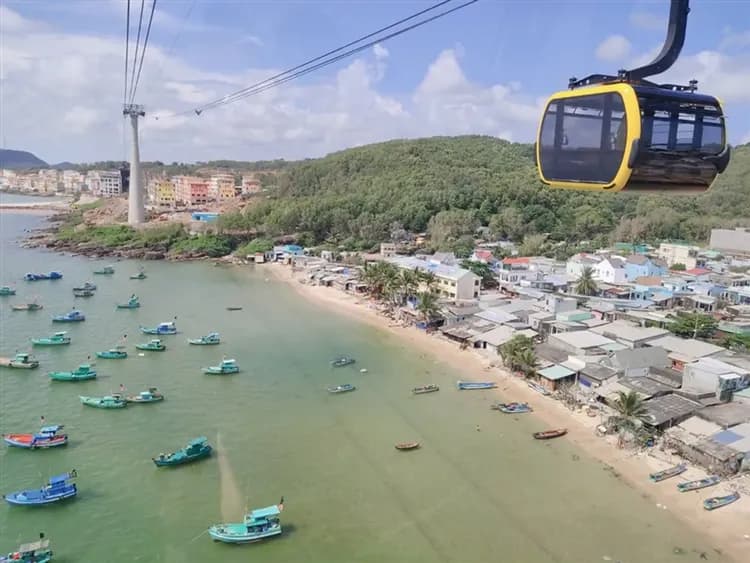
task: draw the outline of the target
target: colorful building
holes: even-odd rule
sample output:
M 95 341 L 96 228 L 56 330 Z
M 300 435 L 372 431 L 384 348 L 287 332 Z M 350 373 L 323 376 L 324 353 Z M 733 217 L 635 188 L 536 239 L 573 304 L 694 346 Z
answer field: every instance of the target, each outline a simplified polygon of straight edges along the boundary
M 153 200 L 156 205 L 173 207 L 176 203 L 176 192 L 174 184 L 169 180 L 164 179 L 157 182 L 154 187 L 153 196 Z
M 185 176 L 178 176 L 173 179 L 175 187 L 175 198 L 177 203 L 189 206 L 207 205 L 209 199 L 209 189 L 208 182 L 204 179 L 199 177 Z

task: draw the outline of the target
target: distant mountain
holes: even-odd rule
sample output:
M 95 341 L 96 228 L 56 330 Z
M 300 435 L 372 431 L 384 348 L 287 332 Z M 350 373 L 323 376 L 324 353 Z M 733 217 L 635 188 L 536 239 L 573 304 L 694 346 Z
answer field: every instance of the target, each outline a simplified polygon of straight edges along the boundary
M 0 149 L 0 169 L 6 169 L 19 170 L 39 168 L 47 168 L 48 164 L 31 153 L 26 151 L 22 151 L 6 149 Z
M 77 169 L 78 165 L 70 162 L 69 161 L 66 161 L 55 164 L 48 166 L 53 169 L 60 170 L 73 170 Z

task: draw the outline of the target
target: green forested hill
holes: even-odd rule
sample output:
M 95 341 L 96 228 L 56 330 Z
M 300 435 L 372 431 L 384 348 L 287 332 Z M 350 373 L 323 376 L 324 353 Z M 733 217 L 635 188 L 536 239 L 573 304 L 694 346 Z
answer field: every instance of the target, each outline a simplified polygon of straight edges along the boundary
M 521 241 L 527 234 L 546 233 L 552 241 L 606 240 L 653 240 L 667 238 L 706 240 L 712 226 L 750 222 L 750 144 L 735 149 L 732 164 L 709 194 L 697 197 L 671 197 L 573 193 L 547 189 L 537 179 L 533 163 L 532 147 L 488 137 L 466 136 L 386 142 L 338 152 L 319 159 L 291 164 L 278 176 L 269 198 L 242 213 L 223 216 L 221 226 L 228 228 L 252 228 L 270 236 L 296 233 L 304 244 L 331 242 L 354 248 L 366 248 L 389 237 L 394 230 L 405 229 L 412 232 L 429 231 L 436 246 L 448 248 L 463 236 L 471 235 L 478 226 L 488 226 L 494 235 Z

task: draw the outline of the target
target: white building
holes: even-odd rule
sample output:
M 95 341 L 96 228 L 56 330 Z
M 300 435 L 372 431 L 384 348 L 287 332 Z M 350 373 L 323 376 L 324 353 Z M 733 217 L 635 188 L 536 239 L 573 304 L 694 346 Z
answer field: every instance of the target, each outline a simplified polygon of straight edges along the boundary
M 744 228 L 738 228 L 734 229 L 711 229 L 710 248 L 716 250 L 739 255 L 750 255 L 750 229 Z
M 693 246 L 682 243 L 661 243 L 657 252 L 657 256 L 666 262 L 669 268 L 676 264 L 683 264 L 687 270 L 695 269 L 698 265 L 698 254 L 701 249 L 697 246 Z
M 602 282 L 618 285 L 626 283 L 627 279 L 624 259 L 612 256 L 613 257 L 606 257 L 593 266 L 594 278 Z
M 92 194 L 102 197 L 115 197 L 122 194 L 122 181 L 120 171 L 108 171 L 92 170 L 87 173 L 86 178 L 86 182 Z
M 437 289 L 441 297 L 457 300 L 468 300 L 478 298 L 480 291 L 480 278 L 472 272 L 462 268 L 424 260 L 409 256 L 394 256 L 386 259 L 386 260 L 400 268 L 424 272 L 431 272 L 437 280 Z
M 584 268 L 589 267 L 593 269 L 600 261 L 602 257 L 584 253 L 580 253 L 571 257 L 566 264 L 566 273 L 569 278 L 574 281 L 579 279 L 583 272 Z
M 84 175 L 77 171 L 73 170 L 64 170 L 62 173 L 62 179 L 61 179 L 63 190 L 67 193 L 77 193 L 81 191 L 84 181 Z
M 37 181 L 36 186 L 39 192 L 48 193 L 53 193 L 57 192 L 60 186 L 60 174 L 58 170 L 52 169 L 45 169 L 37 171 Z

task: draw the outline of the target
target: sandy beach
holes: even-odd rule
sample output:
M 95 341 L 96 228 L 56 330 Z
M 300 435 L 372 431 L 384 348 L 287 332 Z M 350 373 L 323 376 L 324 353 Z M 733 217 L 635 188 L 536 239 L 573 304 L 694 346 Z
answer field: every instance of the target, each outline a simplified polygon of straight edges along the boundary
M 738 562 L 747 561 L 750 544 L 750 480 L 746 475 L 707 490 L 681 494 L 676 488 L 677 478 L 656 484 L 649 480 L 649 473 L 674 465 L 679 460 L 656 448 L 647 454 L 618 448 L 613 437 L 601 438 L 594 432 L 600 418 L 590 418 L 584 413 L 572 412 L 560 402 L 543 396 L 529 388 L 524 381 L 495 365 L 501 358 L 491 361 L 470 350 L 460 350 L 456 345 L 413 328 L 398 325 L 378 313 L 368 300 L 344 293 L 336 289 L 299 283 L 289 266 L 270 264 L 262 268 L 275 279 L 289 284 L 297 293 L 314 302 L 377 328 L 393 333 L 406 345 L 430 355 L 450 366 L 468 380 L 478 380 L 480 375 L 498 380 L 499 388 L 495 391 L 499 399 L 528 402 L 533 405 L 534 411 L 531 415 L 543 421 L 550 428 L 566 427 L 569 433 L 565 439 L 570 440 L 590 456 L 609 467 L 612 472 L 641 495 L 666 512 L 670 512 L 686 526 L 708 537 L 714 549 L 723 553 Z M 701 500 L 706 497 L 727 494 L 733 490 L 740 490 L 744 497 L 739 502 L 710 513 L 703 509 Z M 681 478 L 688 481 L 706 476 L 703 470 L 691 467 Z

